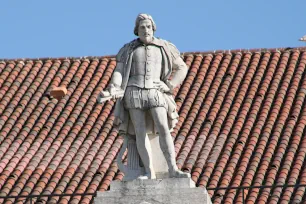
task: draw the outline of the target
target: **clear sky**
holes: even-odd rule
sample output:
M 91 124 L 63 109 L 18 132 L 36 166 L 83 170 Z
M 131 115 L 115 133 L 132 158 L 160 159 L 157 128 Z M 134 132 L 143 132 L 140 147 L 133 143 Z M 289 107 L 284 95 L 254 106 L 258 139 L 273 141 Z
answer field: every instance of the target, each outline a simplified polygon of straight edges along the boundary
M 175 44 L 181 52 L 238 49 L 293 47 L 306 46 L 306 43 L 297 40 L 306 34 L 306 0 L 221 0 L 217 1 L 209 0 L 155 0 L 151 1 L 145 0 L 89 0 L 85 1 L 75 0 L 1 0 L 0 12 L 1 38 L 0 59 L 7 58 L 73 57 L 115 55 L 122 45 L 134 39 L 133 29 L 136 16 L 140 13 L 148 13 L 152 15 L 157 25 L 155 36 L 168 40 Z

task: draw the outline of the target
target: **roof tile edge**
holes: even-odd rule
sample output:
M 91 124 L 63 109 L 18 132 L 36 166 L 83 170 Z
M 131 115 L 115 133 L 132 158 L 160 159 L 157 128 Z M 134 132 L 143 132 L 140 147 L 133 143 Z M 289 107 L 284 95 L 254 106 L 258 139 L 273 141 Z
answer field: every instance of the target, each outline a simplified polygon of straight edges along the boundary
M 279 52 L 287 50 L 293 50 L 306 51 L 306 46 L 302 46 L 300 47 L 290 47 L 270 48 L 261 48 L 247 49 L 243 49 L 215 50 L 203 51 L 199 51 L 181 52 L 181 55 L 185 56 L 190 54 L 194 55 L 199 54 L 203 55 L 208 54 L 214 54 L 221 53 L 225 54 L 241 52 L 241 53 L 258 52 L 268 52 L 266 51 L 273 52 Z M 12 61 L 20 61 L 32 60 L 34 61 L 39 60 L 43 61 L 50 60 L 63 60 L 67 59 L 72 60 L 77 59 L 81 60 L 84 59 L 93 60 L 99 58 L 115 58 L 116 55 L 107 55 L 103 56 L 90 56 L 70 57 L 56 57 L 52 58 L 52 57 L 32 58 L 9 58 L 1 59 L 0 57 L 0 61 L 5 61 L 3 62 Z

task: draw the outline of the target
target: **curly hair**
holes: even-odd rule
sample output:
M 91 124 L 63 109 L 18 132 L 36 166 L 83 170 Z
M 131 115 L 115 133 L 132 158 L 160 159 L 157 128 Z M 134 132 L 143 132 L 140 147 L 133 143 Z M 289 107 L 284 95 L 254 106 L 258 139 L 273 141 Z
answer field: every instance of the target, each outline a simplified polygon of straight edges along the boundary
M 136 19 L 135 23 L 134 32 L 135 35 L 138 36 L 138 29 L 140 21 L 145 20 L 150 20 L 152 24 L 153 31 L 155 32 L 156 30 L 156 25 L 152 17 L 153 16 L 151 16 L 148 14 L 139 14 Z

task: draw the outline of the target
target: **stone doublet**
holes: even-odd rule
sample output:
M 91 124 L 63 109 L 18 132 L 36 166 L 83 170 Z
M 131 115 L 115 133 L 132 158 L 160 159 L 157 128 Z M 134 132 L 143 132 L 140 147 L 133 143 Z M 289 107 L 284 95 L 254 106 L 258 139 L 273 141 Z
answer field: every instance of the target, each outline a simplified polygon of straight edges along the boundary
M 160 80 L 161 71 L 162 65 L 162 56 L 160 48 L 154 45 L 139 45 L 135 50 L 133 56 L 133 60 L 131 69 L 130 78 L 128 84 L 128 86 L 135 86 L 141 88 L 145 88 L 149 89 L 154 88 L 154 82 L 159 82 Z

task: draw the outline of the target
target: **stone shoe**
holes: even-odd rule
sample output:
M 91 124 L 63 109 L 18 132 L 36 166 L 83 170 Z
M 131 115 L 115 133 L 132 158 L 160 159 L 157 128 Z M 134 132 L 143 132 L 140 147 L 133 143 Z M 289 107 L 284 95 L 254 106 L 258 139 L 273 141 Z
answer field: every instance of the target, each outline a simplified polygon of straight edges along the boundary
M 147 175 L 140 175 L 140 176 L 136 178 L 139 180 L 144 180 L 149 179 L 149 176 Z
M 169 172 L 169 177 L 172 178 L 190 178 L 191 176 L 189 173 L 183 172 L 179 170 L 175 170 L 171 172 Z
M 145 175 L 140 175 L 137 179 L 141 180 L 150 179 L 156 179 L 155 174 L 153 175 L 155 176 L 151 176 L 151 174 L 143 174 Z

